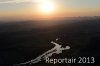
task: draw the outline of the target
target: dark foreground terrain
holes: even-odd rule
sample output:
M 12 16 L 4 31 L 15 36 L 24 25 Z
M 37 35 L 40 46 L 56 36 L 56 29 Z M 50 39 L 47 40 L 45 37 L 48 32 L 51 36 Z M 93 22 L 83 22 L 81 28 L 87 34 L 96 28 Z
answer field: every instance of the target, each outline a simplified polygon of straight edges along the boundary
M 64 48 L 67 45 L 71 47 L 71 49 L 69 50 L 63 51 L 63 53 L 58 55 L 56 54 L 54 54 L 51 58 L 66 58 L 76 57 L 74 58 L 81 57 L 95 57 L 95 63 L 93 64 L 85 64 L 87 63 L 81 64 L 48 64 L 44 62 L 46 61 L 42 61 L 36 64 L 30 66 L 99 66 L 100 54 L 100 18 L 96 18 L 98 19 L 82 19 L 66 20 L 62 20 L 48 21 L 33 21 L 19 22 L 5 23 L 1 23 L 0 26 L 0 66 L 13 66 L 13 64 L 17 64 L 19 63 L 28 61 L 35 58 L 43 53 L 48 50 L 49 50 L 54 47 L 50 42 L 53 41 L 55 41 L 56 38 L 59 38 L 58 43 L 62 45 Z M 27 64 L 26 66 L 28 66 Z

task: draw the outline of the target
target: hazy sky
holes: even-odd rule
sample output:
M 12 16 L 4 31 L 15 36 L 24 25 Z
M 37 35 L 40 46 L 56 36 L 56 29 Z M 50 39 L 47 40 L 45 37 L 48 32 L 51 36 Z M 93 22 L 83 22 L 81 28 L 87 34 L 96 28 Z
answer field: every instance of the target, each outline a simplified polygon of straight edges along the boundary
M 55 6 L 55 9 L 53 13 L 51 14 L 53 15 L 49 14 L 48 16 L 99 16 L 100 14 L 100 0 L 50 0 L 48 1 L 52 1 Z M 39 17 L 40 17 L 45 14 L 40 13 L 40 10 L 38 10 L 39 6 L 38 8 L 39 3 L 40 3 L 44 0 L 0 0 L 0 19 L 3 18 L 9 18 L 7 19 L 12 18 L 18 19 L 16 18 L 24 18 L 22 19 L 26 18 Z M 45 17 L 47 17 L 46 15 Z

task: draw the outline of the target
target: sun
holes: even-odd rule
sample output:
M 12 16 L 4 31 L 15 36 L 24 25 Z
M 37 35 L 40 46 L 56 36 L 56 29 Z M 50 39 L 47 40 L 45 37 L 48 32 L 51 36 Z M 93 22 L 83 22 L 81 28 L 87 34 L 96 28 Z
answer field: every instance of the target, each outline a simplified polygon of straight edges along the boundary
M 47 1 L 40 3 L 40 6 L 39 7 L 41 12 L 44 13 L 52 13 L 54 9 L 54 7 L 55 7 L 53 3 L 49 1 Z

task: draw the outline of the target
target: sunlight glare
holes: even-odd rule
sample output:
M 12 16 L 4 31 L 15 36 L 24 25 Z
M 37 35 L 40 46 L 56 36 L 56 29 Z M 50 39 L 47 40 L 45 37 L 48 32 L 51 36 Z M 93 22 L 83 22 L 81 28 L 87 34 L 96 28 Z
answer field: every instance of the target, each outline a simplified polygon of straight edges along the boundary
M 54 9 L 54 4 L 53 3 L 49 1 L 45 1 L 45 2 L 40 3 L 40 11 L 44 13 L 51 13 Z

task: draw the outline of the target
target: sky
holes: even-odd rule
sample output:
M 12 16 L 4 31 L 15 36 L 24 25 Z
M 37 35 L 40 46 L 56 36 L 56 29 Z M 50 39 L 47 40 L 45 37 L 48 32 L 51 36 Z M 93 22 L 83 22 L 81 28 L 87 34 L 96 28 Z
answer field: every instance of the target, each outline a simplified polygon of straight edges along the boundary
M 0 0 L 0 19 L 28 19 L 33 18 L 31 19 L 35 18 L 48 17 L 48 18 L 51 17 L 62 17 L 60 16 L 64 17 L 68 17 L 73 16 L 71 17 L 76 16 L 100 16 L 100 0 L 49 0 L 49 2 L 51 2 L 55 5 L 53 6 L 54 8 L 53 10 L 50 14 L 50 12 L 47 14 L 44 13 L 39 10 L 40 5 L 39 7 L 39 5 L 44 2 L 48 0 Z

